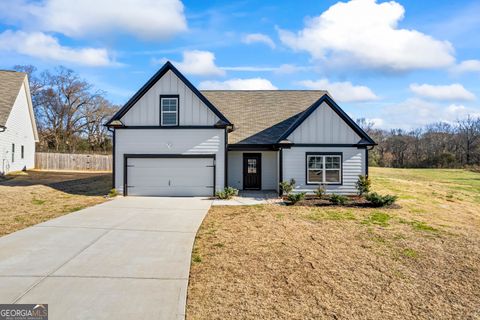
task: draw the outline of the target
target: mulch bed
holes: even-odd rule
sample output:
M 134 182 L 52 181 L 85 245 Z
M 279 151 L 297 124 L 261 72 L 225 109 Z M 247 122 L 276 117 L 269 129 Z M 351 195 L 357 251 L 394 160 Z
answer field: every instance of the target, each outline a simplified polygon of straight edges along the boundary
M 364 198 L 360 196 L 356 195 L 357 196 L 345 196 L 349 199 L 345 205 L 340 205 L 334 204 L 329 201 L 328 196 L 320 198 L 313 196 L 306 196 L 306 198 L 294 204 L 288 201 L 287 197 L 282 197 L 286 205 L 300 206 L 315 207 L 323 207 L 336 206 L 351 207 L 364 208 L 375 207 Z

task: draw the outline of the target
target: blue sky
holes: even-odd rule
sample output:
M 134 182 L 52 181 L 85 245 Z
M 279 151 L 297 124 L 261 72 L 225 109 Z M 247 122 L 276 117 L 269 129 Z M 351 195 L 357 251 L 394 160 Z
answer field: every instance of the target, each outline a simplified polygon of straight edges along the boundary
M 377 127 L 388 128 L 398 127 L 408 129 L 436 121 L 454 121 L 467 115 L 480 116 L 480 1 L 386 1 L 364 0 L 340 1 L 236 1 L 122 0 L 77 0 L 75 5 L 65 0 L 11 0 L 0 2 L 0 68 L 9 69 L 18 64 L 33 64 L 40 70 L 62 65 L 74 70 L 107 94 L 114 103 L 123 104 L 168 58 L 200 89 L 327 89 L 344 109 L 354 118 L 364 117 L 375 122 Z

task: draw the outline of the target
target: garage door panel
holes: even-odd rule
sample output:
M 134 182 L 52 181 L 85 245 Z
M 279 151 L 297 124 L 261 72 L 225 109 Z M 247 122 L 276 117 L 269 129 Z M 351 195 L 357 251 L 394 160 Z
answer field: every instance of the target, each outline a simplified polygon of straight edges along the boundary
M 214 160 L 211 158 L 128 158 L 127 170 L 128 195 L 149 196 L 211 196 L 213 193 L 214 177 Z

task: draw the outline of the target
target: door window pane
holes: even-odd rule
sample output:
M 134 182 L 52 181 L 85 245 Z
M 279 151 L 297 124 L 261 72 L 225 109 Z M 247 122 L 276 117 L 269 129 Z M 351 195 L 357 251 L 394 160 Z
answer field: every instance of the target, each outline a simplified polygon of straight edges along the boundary
M 257 172 L 257 168 L 256 159 L 247 159 L 247 173 L 251 173 L 254 174 Z

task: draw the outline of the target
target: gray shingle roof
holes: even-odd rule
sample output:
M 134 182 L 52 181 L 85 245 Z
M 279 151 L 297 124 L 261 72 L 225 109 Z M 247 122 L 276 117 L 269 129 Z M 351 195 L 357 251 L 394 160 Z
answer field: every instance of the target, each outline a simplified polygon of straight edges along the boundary
M 22 72 L 6 71 L 0 70 L 0 125 L 5 126 L 6 123 L 22 84 L 25 78 L 26 74 Z
M 314 90 L 204 90 L 200 92 L 223 114 L 234 124 L 235 130 L 229 134 L 229 144 L 271 144 L 275 143 L 293 122 L 309 107 L 324 95 L 327 91 Z

